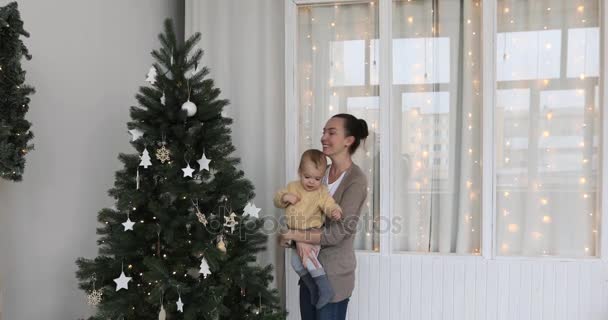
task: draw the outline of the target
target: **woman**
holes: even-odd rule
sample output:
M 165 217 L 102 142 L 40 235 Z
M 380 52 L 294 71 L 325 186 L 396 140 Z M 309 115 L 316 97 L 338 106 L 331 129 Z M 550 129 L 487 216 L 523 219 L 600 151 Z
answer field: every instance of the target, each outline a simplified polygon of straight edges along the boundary
M 317 310 L 311 300 L 312 294 L 306 286 L 300 284 L 300 309 L 302 320 L 345 320 L 348 302 L 354 288 L 356 260 L 353 245 L 361 208 L 367 196 L 367 183 L 366 176 L 358 166 L 352 162 L 352 156 L 359 146 L 362 140 L 368 136 L 368 130 L 366 122 L 349 114 L 338 114 L 329 119 L 324 128 L 321 140 L 323 153 L 331 159 L 332 163 L 325 175 L 324 181 L 333 197 L 343 210 L 343 219 L 336 221 L 326 219 L 324 228 L 308 230 L 289 230 L 280 236 L 281 246 L 287 246 L 290 240 L 296 241 L 298 253 L 303 260 L 311 255 L 312 245 L 321 245 L 321 250 L 318 255 L 318 260 L 324 267 L 335 294 L 331 302 Z

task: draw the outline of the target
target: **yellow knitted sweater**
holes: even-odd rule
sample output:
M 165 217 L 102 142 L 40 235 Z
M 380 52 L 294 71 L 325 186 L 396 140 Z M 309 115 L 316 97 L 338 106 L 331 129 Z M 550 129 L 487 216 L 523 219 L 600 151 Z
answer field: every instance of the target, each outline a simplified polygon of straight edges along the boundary
M 329 215 L 335 209 L 339 207 L 329 193 L 327 188 L 324 184 L 316 190 L 310 191 L 305 190 L 299 180 L 290 182 L 285 188 L 280 190 L 275 194 L 274 201 L 275 206 L 279 208 L 286 208 L 286 212 L 287 224 L 289 228 L 294 229 L 303 230 L 313 228 L 318 228 L 322 226 L 324 222 L 324 214 Z M 282 197 L 287 193 L 291 193 L 297 195 L 300 200 L 295 205 L 291 205 L 282 201 Z

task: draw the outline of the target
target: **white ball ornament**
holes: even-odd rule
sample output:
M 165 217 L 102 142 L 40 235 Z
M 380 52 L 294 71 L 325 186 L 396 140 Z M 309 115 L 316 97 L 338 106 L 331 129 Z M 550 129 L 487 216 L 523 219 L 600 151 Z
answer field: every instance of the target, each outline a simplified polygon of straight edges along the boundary
M 182 105 L 181 109 L 186 111 L 188 117 L 191 117 L 195 115 L 197 111 L 197 106 L 189 100 Z

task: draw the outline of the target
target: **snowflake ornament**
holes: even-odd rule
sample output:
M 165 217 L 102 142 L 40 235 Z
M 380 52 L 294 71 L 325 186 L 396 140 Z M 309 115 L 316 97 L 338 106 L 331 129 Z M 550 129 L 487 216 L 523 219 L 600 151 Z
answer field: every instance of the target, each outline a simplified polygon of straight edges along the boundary
M 87 296 L 87 304 L 92 306 L 96 306 L 97 305 L 101 302 L 103 294 L 104 293 L 100 290 L 93 289 Z
M 170 161 L 170 153 L 168 149 L 167 149 L 164 144 L 161 148 L 157 149 L 156 153 L 156 157 L 160 162 L 164 164 L 165 162 Z

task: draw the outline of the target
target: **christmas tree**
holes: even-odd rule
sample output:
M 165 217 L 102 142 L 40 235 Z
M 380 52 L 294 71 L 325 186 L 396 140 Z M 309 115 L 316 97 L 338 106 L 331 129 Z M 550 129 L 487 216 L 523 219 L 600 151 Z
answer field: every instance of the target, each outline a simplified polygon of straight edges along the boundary
M 0 8 L 0 177 L 8 180 L 21 181 L 25 165 L 25 155 L 34 147 L 28 142 L 33 138 L 33 134 L 30 130 L 31 123 L 24 118 L 29 108 L 28 105 L 30 101 L 28 95 L 34 93 L 34 89 L 24 84 L 25 80 L 25 72 L 20 65 L 23 57 L 29 60 L 31 56 L 20 37 L 29 37 L 29 33 L 24 30 L 17 3 L 13 2 Z
M 198 32 L 181 44 L 177 41 L 171 21 L 166 20 L 164 33 L 158 36 L 163 47 L 152 52 L 155 62 L 147 76 L 148 86 L 141 87 L 137 97 L 140 107 L 131 107 L 131 120 L 128 125 L 137 154 L 119 156 L 125 167 L 116 173 L 115 185 L 109 192 L 116 200 L 115 208 L 107 208 L 98 212 L 99 256 L 93 260 L 81 258 L 77 260 L 80 288 L 86 291 L 89 304 L 98 306 L 94 319 L 284 319 L 285 315 L 279 306 L 277 290 L 267 288 L 272 280 L 271 266 L 261 267 L 255 263 L 257 253 L 265 248 L 267 237 L 261 230 L 263 222 L 257 218 L 258 209 L 250 200 L 254 195 L 252 185 L 236 167 L 240 160 L 230 155 L 235 149 L 231 142 L 229 125 L 233 122 L 221 114 L 228 101 L 218 99 L 220 92 L 211 79 L 206 79 L 209 69 L 197 67 L 203 51 L 194 48 L 200 38 Z

